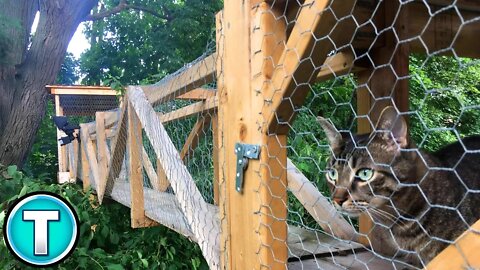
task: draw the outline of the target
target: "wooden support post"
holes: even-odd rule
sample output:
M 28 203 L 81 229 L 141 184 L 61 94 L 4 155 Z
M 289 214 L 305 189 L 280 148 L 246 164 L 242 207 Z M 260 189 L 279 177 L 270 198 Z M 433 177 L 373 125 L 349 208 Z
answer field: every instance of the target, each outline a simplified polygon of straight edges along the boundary
M 90 186 L 90 167 L 88 162 L 86 150 L 83 146 L 84 143 L 82 141 L 80 144 L 81 159 L 82 177 L 83 190 L 86 191 L 87 191 Z
M 57 136 L 58 152 L 57 150 L 58 156 L 58 166 L 59 164 L 58 182 L 60 183 L 64 182 L 65 176 L 65 172 L 67 172 L 68 160 L 66 151 L 65 146 L 61 146 L 61 142 L 58 140 L 62 137 L 62 133 L 57 127 Z M 62 108 L 60 100 L 60 95 L 55 95 L 55 112 L 56 116 L 64 116 L 63 108 Z
M 222 52 L 217 52 L 221 58 L 223 79 L 216 84 L 220 92 L 219 121 L 222 146 L 222 153 L 219 163 L 223 171 L 220 192 L 220 202 L 226 206 L 220 206 L 220 218 L 222 222 L 222 249 L 228 253 L 221 256 L 222 268 L 235 269 L 285 269 L 288 257 L 287 244 L 286 204 L 287 200 L 286 165 L 286 135 L 267 135 L 266 120 L 262 110 L 265 103 L 264 91 L 272 91 L 269 81 L 281 55 L 286 34 L 285 20 L 275 18 L 282 18 L 268 3 L 256 1 L 225 1 L 224 19 L 216 29 L 223 29 L 225 46 Z M 251 159 L 244 175 L 242 192 L 236 192 L 235 185 L 237 157 L 234 151 L 236 142 L 261 145 L 260 160 Z
M 128 168 L 130 184 L 131 200 L 131 224 L 132 228 L 138 228 L 147 227 L 155 225 L 155 222 L 145 216 L 145 211 L 143 187 L 143 176 L 141 152 L 143 147 L 142 142 L 142 127 L 135 111 L 129 103 L 128 122 L 128 141 L 127 148 L 129 160 L 128 164 L 129 168 Z
M 357 90 L 357 114 L 360 118 L 358 120 L 358 128 L 357 132 L 360 134 L 370 133 L 375 126 L 382 111 L 385 107 L 394 105 L 399 111 L 404 112 L 409 110 L 408 83 L 409 49 L 409 45 L 404 43 L 398 44 L 392 30 L 385 32 L 385 46 L 380 48 L 373 49 L 368 52 L 373 62 L 373 66 L 367 70 L 363 71 L 358 74 L 359 86 Z M 396 21 L 392 21 L 399 7 L 397 2 L 391 1 L 384 4 L 384 25 L 389 27 L 393 25 L 396 32 L 400 38 L 405 36 L 407 17 L 407 13 L 403 12 L 397 17 Z M 381 243 L 375 243 L 377 238 L 373 233 L 379 233 L 373 229 L 373 222 L 368 215 L 361 215 L 359 222 L 360 233 L 367 235 L 369 239 L 362 237 L 359 242 L 366 245 L 373 244 L 377 248 L 381 248 Z
M 105 184 L 107 176 L 108 170 L 108 151 L 106 139 L 105 124 L 105 112 L 96 112 L 96 135 L 97 141 L 96 139 L 97 153 L 97 161 L 99 169 L 99 177 L 96 184 L 97 188 L 97 193 L 99 201 L 102 203 L 105 192 Z
M 94 144 L 90 139 L 88 131 L 87 125 L 83 124 L 80 124 L 80 130 L 82 146 L 83 150 L 86 154 L 86 158 L 88 162 L 87 162 L 90 169 L 89 180 L 93 180 L 95 190 L 97 187 L 97 185 L 99 177 L 99 170 L 97 162 L 97 157 Z
M 214 200 L 214 204 L 217 205 L 219 204 L 219 182 L 220 176 L 219 155 L 219 146 L 220 148 L 219 140 L 218 119 L 217 113 L 213 113 L 211 121 L 212 121 L 213 147 L 213 153 L 214 175 L 213 184 Z
M 157 160 L 157 167 L 156 167 L 158 183 L 158 190 L 164 192 L 167 190 L 170 185 L 170 184 L 167 178 L 166 174 L 161 165 L 161 162 L 158 158 Z

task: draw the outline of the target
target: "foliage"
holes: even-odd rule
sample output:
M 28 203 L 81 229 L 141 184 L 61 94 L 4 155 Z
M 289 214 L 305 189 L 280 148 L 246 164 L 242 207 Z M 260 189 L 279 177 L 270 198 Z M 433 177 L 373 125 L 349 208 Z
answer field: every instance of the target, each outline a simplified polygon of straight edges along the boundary
M 70 257 L 52 269 L 189 269 L 209 269 L 202 256 L 199 247 L 178 234 L 163 227 L 156 227 L 144 229 L 131 229 L 129 224 L 130 218 L 130 210 L 116 203 L 110 204 L 108 202 L 103 205 L 99 206 L 91 191 L 83 192 L 80 186 L 69 184 L 62 185 L 54 184 L 46 184 L 43 180 L 30 178 L 18 171 L 14 165 L 9 167 L 0 169 L 0 199 L 2 203 L 0 210 L 2 219 L 7 208 L 13 201 L 29 192 L 42 190 L 57 193 L 69 201 L 74 207 L 80 219 L 80 240 L 76 249 Z M 11 256 L 2 238 L 0 242 L 0 269 L 30 269 L 23 264 L 18 262 Z M 3 220 L 0 220 L 0 226 L 3 226 Z
M 110 75 L 115 78 L 120 78 L 121 84 L 131 84 L 150 83 L 181 68 L 185 63 L 189 63 L 204 52 L 205 46 L 212 37 L 214 31 L 215 13 L 221 9 L 221 2 L 217 0 L 182 0 L 178 1 L 168 0 L 156 0 L 152 1 L 138 0 L 130 3 L 149 8 L 164 16 L 160 18 L 147 13 L 135 11 L 124 12 L 111 17 L 106 20 L 95 21 L 86 32 L 88 38 L 92 41 L 91 48 L 81 56 L 81 70 L 86 76 L 83 83 L 90 84 L 98 84 L 106 79 Z M 118 1 L 106 0 L 104 4 L 106 9 L 116 5 Z

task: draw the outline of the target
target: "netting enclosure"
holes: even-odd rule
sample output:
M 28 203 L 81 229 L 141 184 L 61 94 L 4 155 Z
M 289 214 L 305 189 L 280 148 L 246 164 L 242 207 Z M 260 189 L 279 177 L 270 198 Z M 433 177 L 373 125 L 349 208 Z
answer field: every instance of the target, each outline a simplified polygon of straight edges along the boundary
M 198 243 L 211 269 L 480 269 L 480 209 L 480 175 L 476 169 L 480 163 L 480 71 L 478 36 L 480 32 L 480 3 L 476 1 L 423 0 L 409 1 L 332 0 L 328 1 L 242 1 L 230 0 L 216 18 L 216 49 L 153 85 L 129 86 L 119 109 L 96 113 L 95 122 L 80 124 L 82 181 L 96 190 L 100 202 L 106 195 L 131 208 L 132 228 L 163 224 Z

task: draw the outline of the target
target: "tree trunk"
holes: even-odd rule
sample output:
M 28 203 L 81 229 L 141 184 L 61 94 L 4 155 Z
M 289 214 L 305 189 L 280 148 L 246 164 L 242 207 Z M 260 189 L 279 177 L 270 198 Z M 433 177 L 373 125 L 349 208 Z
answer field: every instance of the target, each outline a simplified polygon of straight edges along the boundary
M 96 5 L 98 0 L 45 0 L 41 1 L 23 0 L 2 0 L 0 4 L 0 17 L 8 18 L 21 27 L 12 27 L 7 30 L 11 41 L 8 49 L 8 57 L 0 63 L 0 164 L 9 165 L 15 164 L 21 167 L 33 143 L 36 132 L 40 124 L 45 111 L 47 95 L 45 85 L 53 83 L 64 59 L 67 47 L 80 22 L 87 16 L 92 8 Z M 32 23 L 37 11 L 40 11 L 40 18 L 38 27 L 31 43 L 28 42 Z M 56 138 L 43 138 L 48 141 Z M 40 6 L 35 5 L 40 2 Z

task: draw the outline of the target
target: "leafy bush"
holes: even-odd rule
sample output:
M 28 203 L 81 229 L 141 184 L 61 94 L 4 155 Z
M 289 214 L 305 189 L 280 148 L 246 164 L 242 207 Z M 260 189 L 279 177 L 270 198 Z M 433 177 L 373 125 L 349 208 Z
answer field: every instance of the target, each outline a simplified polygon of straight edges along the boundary
M 0 168 L 0 199 L 2 203 L 0 207 L 0 226 L 2 226 L 5 213 L 9 206 L 18 198 L 30 192 L 37 191 L 48 191 L 61 195 L 73 205 L 80 219 L 80 237 L 78 245 L 73 254 L 63 262 L 51 269 L 104 269 L 108 270 L 127 269 L 209 269 L 202 256 L 198 246 L 178 234 L 163 227 L 157 227 L 134 230 L 130 228 L 130 210 L 120 204 L 107 202 L 100 206 L 91 191 L 84 192 L 80 186 L 73 184 L 47 184 L 43 179 L 33 179 L 26 176 L 14 166 Z M 2 234 L 0 244 L 0 269 L 30 269 L 23 264 L 15 260 L 7 249 Z

